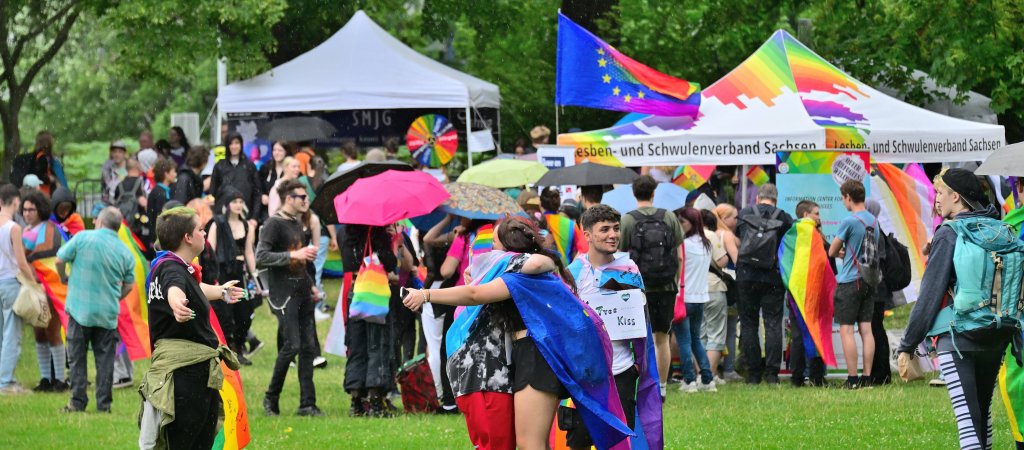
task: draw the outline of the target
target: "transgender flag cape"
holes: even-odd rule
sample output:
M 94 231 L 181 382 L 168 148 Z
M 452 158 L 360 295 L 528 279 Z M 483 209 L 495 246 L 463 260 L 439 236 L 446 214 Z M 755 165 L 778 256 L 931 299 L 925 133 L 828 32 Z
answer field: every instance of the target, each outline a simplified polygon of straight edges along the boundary
M 836 279 L 831 269 L 821 233 L 817 231 L 816 223 L 810 219 L 801 219 L 785 234 L 780 245 L 778 256 L 782 278 L 787 288 L 791 304 L 800 313 L 796 315 L 798 324 L 803 334 L 809 359 L 821 355 L 826 364 L 835 366 L 836 362 L 832 344 L 833 296 L 836 285 Z

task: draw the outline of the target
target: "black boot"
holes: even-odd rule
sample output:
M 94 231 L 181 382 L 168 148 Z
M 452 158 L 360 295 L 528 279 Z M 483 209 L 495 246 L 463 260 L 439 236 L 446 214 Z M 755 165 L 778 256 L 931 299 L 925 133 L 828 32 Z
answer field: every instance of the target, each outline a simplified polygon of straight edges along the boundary
M 351 406 L 348 413 L 349 417 L 363 417 L 367 415 L 368 406 L 364 397 L 358 396 L 353 396 L 351 399 Z
M 264 411 L 267 416 L 277 416 L 280 414 L 279 410 L 278 399 L 277 397 L 265 396 L 263 400 L 263 405 Z
M 382 418 L 388 418 L 393 417 L 394 414 L 384 401 L 384 396 L 378 394 L 370 396 L 368 403 L 369 405 L 367 415 L 371 417 Z

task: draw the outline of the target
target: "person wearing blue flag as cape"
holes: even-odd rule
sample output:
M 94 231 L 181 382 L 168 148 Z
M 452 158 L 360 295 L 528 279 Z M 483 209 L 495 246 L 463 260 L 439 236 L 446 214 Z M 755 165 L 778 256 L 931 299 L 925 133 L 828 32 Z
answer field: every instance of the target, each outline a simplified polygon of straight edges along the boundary
M 530 275 L 506 272 L 496 279 L 485 284 L 412 291 L 402 301 L 408 307 L 416 311 L 426 302 L 466 306 L 493 304 L 500 307 L 513 333 L 512 355 L 516 442 L 519 448 L 547 448 L 550 431 L 559 399 L 572 398 L 597 448 L 601 449 L 617 447 L 634 434 L 626 424 L 611 372 L 611 344 L 600 317 L 575 296 L 572 277 L 557 257 L 544 250 L 539 231 L 535 225 L 520 217 L 511 217 L 498 224 L 494 239 L 494 248 L 549 255 L 558 267 L 561 278 L 552 274 Z

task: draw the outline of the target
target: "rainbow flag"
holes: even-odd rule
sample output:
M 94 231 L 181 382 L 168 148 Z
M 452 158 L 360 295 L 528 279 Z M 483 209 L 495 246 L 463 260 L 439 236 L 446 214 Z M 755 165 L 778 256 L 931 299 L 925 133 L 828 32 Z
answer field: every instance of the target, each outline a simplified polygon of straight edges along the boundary
M 545 221 L 547 229 L 553 238 L 558 253 L 565 267 L 574 259 L 576 254 L 588 251 L 588 246 L 582 238 L 582 233 L 575 221 L 559 214 L 545 214 Z
M 559 12 L 555 102 L 559 105 L 569 105 L 629 112 L 636 112 L 661 116 L 696 116 L 700 103 L 700 95 L 691 95 L 699 89 L 697 85 L 659 72 L 628 57 L 569 19 Z
M 753 166 L 747 171 L 746 176 L 753 184 L 759 187 L 766 183 L 768 183 L 770 180 L 769 176 L 762 166 L 757 165 Z
M 878 218 L 882 230 L 894 234 L 899 241 L 908 247 L 911 261 L 912 283 L 904 292 L 908 302 L 916 301 L 918 287 L 925 268 L 925 257 L 922 251 L 930 240 L 934 232 L 932 217 L 933 202 L 928 199 L 935 192 L 930 183 L 926 183 L 922 177 L 904 171 L 891 164 L 876 163 L 877 175 L 872 175 L 870 197 L 878 201 L 882 207 Z
M 145 282 L 148 276 L 148 263 L 143 255 L 143 245 L 126 224 L 122 223 L 118 231 L 118 237 L 127 246 L 133 257 L 134 263 L 135 284 L 129 294 L 121 300 L 117 328 L 121 338 L 132 361 L 149 358 L 151 354 L 151 346 L 148 322 L 148 311 Z
M 1024 443 L 1024 369 L 1018 365 L 1009 347 L 998 375 L 1000 396 L 1007 410 L 1011 431 L 1015 441 Z
M 693 191 L 704 185 L 711 176 L 717 165 L 685 165 L 677 168 L 673 175 L 672 183 L 677 185 L 688 191 Z
M 36 275 L 48 297 L 51 301 L 57 313 L 63 327 L 66 331 L 68 322 L 68 316 L 66 312 L 67 285 L 61 282 L 60 278 L 56 269 L 56 255 L 51 257 L 36 259 L 31 263 Z
M 224 376 L 224 382 L 220 390 L 224 415 L 223 426 L 219 431 L 212 446 L 212 450 L 236 450 L 244 448 L 251 441 L 246 404 L 239 371 L 229 369 L 222 360 L 220 366 Z M 226 340 L 214 310 L 209 310 L 211 325 L 218 337 L 219 345 L 226 345 Z
M 831 269 L 823 238 L 813 219 L 802 219 L 786 232 L 779 248 L 779 266 L 792 303 L 800 313 L 796 316 L 800 327 L 814 344 L 807 345 L 808 357 L 821 356 L 826 364 L 835 366 L 836 362 L 832 343 L 833 297 L 836 286 L 836 279 Z

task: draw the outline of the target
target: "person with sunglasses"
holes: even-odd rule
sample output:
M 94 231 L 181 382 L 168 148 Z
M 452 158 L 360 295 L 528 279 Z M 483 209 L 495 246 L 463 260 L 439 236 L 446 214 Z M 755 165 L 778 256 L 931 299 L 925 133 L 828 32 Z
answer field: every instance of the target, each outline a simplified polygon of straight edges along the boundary
M 263 401 L 264 412 L 268 415 L 275 416 L 280 414 L 278 402 L 290 364 L 298 355 L 298 374 L 300 389 L 300 402 L 297 414 L 301 416 L 323 416 L 322 411 L 316 405 L 316 396 L 313 381 L 313 361 L 319 350 L 314 317 L 313 293 L 314 287 L 307 265 L 316 258 L 316 248 L 305 244 L 302 218 L 309 210 L 309 197 L 304 187 L 298 180 L 288 180 L 279 185 L 275 193 L 281 201 L 281 208 L 266 221 L 260 234 L 256 254 L 257 268 L 268 268 L 268 285 L 270 289 L 269 306 L 279 323 L 280 346 L 270 382 Z

